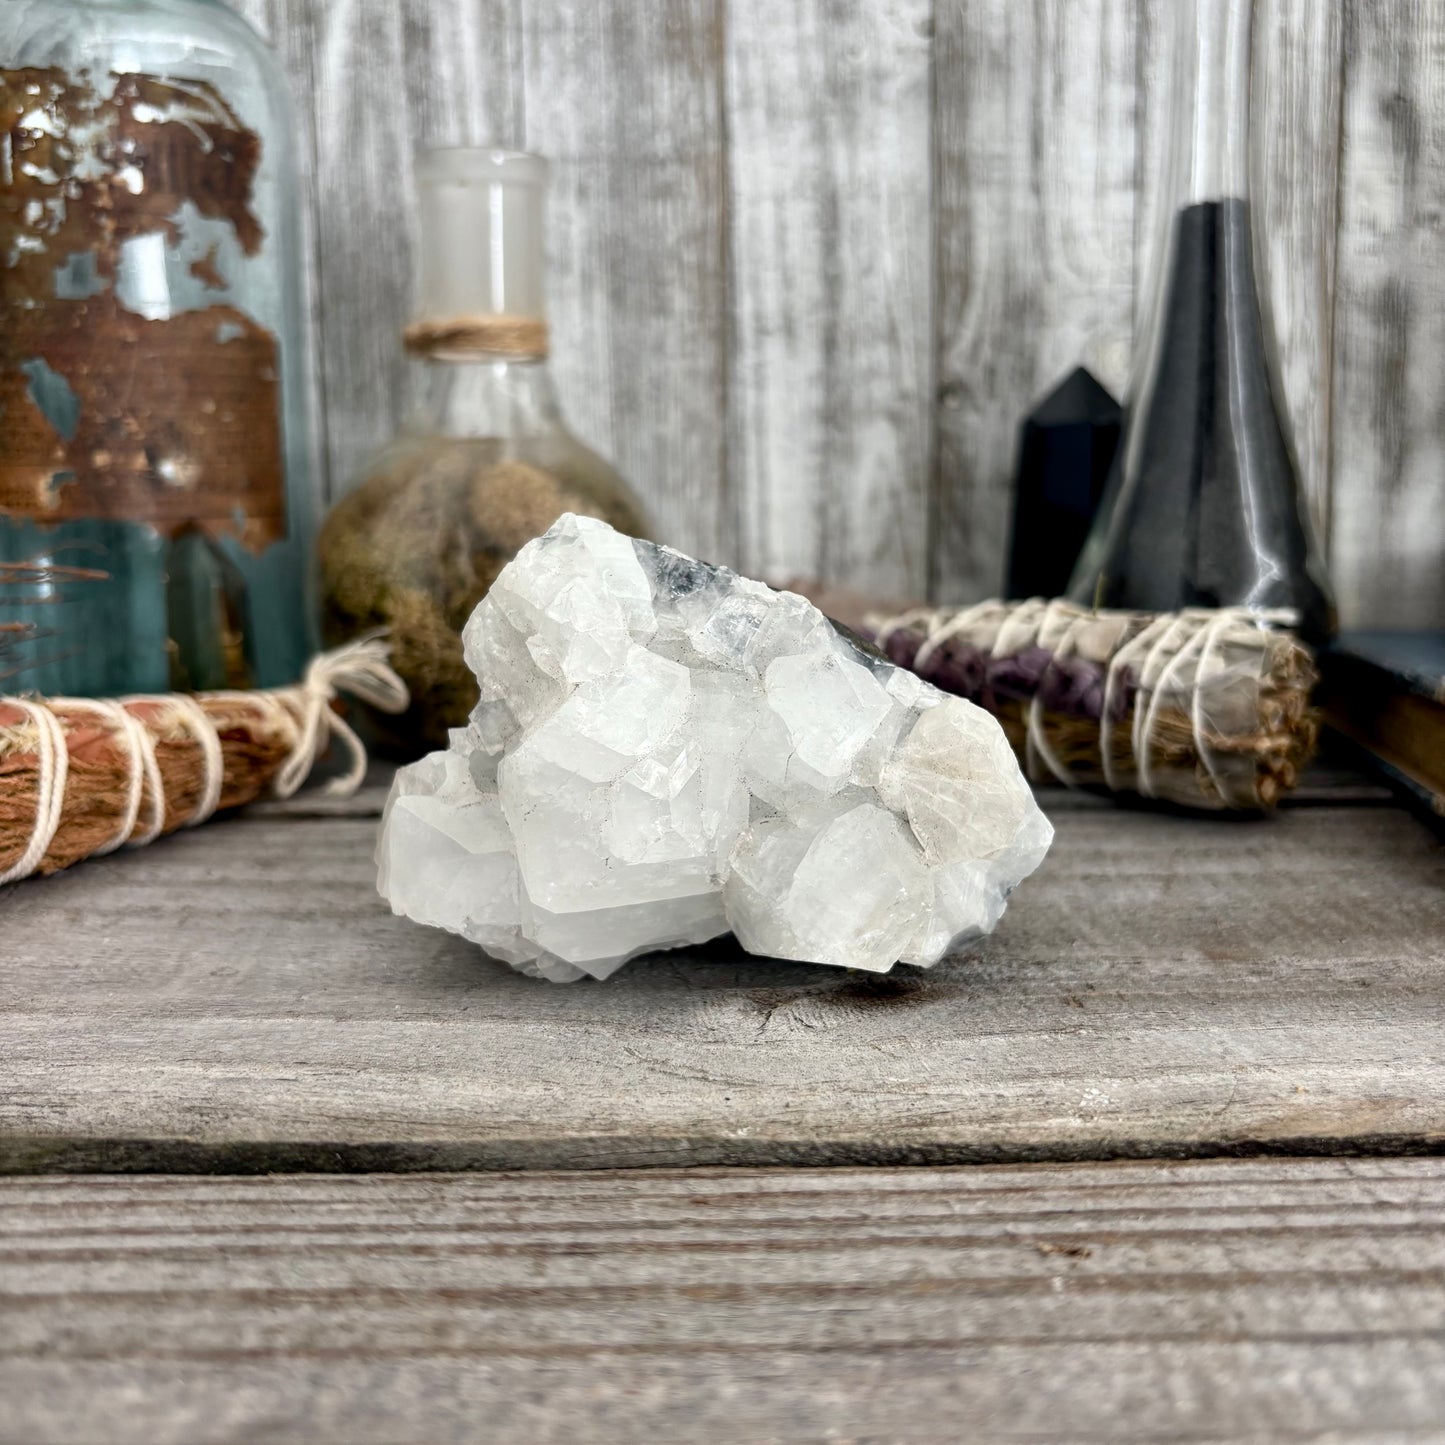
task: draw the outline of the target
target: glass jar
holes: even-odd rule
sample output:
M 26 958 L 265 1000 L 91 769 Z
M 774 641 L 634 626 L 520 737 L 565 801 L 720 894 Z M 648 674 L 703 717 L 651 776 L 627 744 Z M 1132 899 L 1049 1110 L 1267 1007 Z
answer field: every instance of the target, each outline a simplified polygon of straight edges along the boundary
M 278 685 L 297 680 L 315 643 L 310 566 L 314 527 L 307 349 L 291 108 L 279 64 L 250 27 L 216 0 L 8 0 L 0 9 L 0 604 L 0 690 L 92 695 Z
M 1313 541 L 1281 406 L 1275 341 L 1259 296 L 1250 202 L 1252 0 L 1174 0 L 1168 8 L 1174 65 L 1162 217 L 1170 229 L 1158 247 L 1136 374 L 1110 487 L 1070 583 L 1070 596 L 1083 604 L 1157 611 L 1237 605 L 1288 615 L 1306 636 L 1322 639 L 1334 626 L 1324 570 Z
M 573 436 L 562 418 L 547 360 L 549 347 L 543 290 L 544 262 L 543 206 L 547 164 L 537 156 L 503 150 L 462 148 L 429 151 L 418 157 L 420 244 L 418 313 L 405 335 L 418 402 L 399 435 L 367 463 L 353 489 L 331 509 L 320 537 L 324 635 L 332 643 L 381 627 L 391 634 L 393 664 L 410 688 L 413 706 L 399 719 L 373 717 L 374 741 L 409 756 L 446 743 L 447 729 L 464 725 L 477 700 L 477 685 L 463 659 L 459 632 L 504 565 L 566 511 L 595 516 L 634 536 L 648 536 L 646 516 L 631 489 L 612 467 Z

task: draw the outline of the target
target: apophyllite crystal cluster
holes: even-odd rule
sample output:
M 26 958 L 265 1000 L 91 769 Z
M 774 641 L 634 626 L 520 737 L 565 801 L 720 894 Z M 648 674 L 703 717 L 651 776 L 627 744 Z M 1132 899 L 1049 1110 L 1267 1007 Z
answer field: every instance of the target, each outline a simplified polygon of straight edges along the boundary
M 379 888 L 397 913 L 459 933 L 525 973 L 561 982 L 608 975 L 637 954 L 705 940 L 730 931 L 753 953 L 882 972 L 899 961 L 926 966 L 996 925 L 1010 891 L 1040 863 L 1052 836 L 997 722 L 977 706 L 945 694 L 848 640 L 808 601 L 569 513 L 502 571 L 464 630 L 466 657 L 482 693 L 468 728 L 451 733 L 451 747 L 399 772 L 378 842 Z

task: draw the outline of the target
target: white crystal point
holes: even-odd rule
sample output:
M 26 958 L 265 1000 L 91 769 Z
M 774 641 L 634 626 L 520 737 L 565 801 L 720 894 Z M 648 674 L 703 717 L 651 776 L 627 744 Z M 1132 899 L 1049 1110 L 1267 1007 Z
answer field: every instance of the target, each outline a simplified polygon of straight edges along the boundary
M 463 633 L 467 661 L 479 678 L 481 699 L 467 728 L 453 732 L 450 748 L 399 771 L 378 839 L 378 888 L 397 913 L 458 933 L 527 974 L 560 982 L 607 976 L 632 957 L 733 932 L 753 953 L 884 972 L 900 961 L 926 966 L 996 926 L 1010 891 L 1041 862 L 1052 836 L 996 720 L 970 703 L 950 697 L 849 642 L 807 601 L 569 513 L 517 555 L 473 614 Z

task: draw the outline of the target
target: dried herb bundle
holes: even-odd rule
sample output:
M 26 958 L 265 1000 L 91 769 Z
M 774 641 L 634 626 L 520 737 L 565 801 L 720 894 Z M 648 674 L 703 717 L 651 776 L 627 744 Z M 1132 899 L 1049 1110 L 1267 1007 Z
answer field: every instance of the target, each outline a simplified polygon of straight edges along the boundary
M 129 743 L 112 707 L 83 699 L 48 703 L 62 731 L 67 758 L 65 793 L 59 824 L 34 871 L 47 875 L 105 850 L 110 843 L 143 843 L 176 830 L 192 819 L 206 789 L 206 756 L 192 714 L 162 699 L 129 702 L 124 709 L 150 733 L 161 789 L 142 771 L 139 807 L 130 818 L 135 770 Z M 199 702 L 221 738 L 223 763 L 218 807 L 238 807 L 259 797 L 296 744 L 297 725 L 233 693 Z M 0 877 L 16 865 L 30 845 L 45 789 L 39 723 L 30 709 L 0 698 Z
M 108 700 L 0 696 L 0 884 L 55 871 L 126 845 L 143 845 L 180 828 L 203 823 L 217 811 L 243 805 L 269 792 L 286 797 L 301 785 L 335 734 L 350 753 L 350 770 L 330 786 L 333 793 L 351 790 L 364 776 L 366 757 L 355 734 L 330 708 L 337 692 L 349 693 L 392 713 L 406 706 L 406 690 L 387 664 L 385 644 L 373 637 L 314 659 L 302 684 L 268 691 L 175 694 Z
M 1197 809 L 1267 810 L 1294 786 L 1315 745 L 1318 727 L 1309 697 L 1317 677 L 1310 649 L 1268 617 L 1242 609 L 1194 609 L 1164 614 L 1088 610 L 1063 600 L 989 601 L 967 609 L 915 609 L 897 617 L 869 617 L 868 629 L 890 659 L 996 715 L 1032 780 L 1137 794 Z

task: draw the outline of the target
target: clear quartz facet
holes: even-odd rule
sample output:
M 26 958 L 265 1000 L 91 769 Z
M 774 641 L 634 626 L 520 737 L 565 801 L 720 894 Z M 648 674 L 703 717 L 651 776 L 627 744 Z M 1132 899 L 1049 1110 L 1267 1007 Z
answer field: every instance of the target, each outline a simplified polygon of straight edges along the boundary
M 900 960 L 925 967 L 995 927 L 1010 891 L 1040 863 L 1053 836 L 995 719 L 856 648 L 803 599 L 614 531 L 603 522 L 569 514 L 519 552 L 467 623 L 463 643 L 482 695 L 469 727 L 452 731 L 451 746 L 399 772 L 378 841 L 379 888 L 397 913 L 458 933 L 528 974 L 561 982 L 608 975 L 634 956 L 732 932 L 753 953 L 883 972 Z

